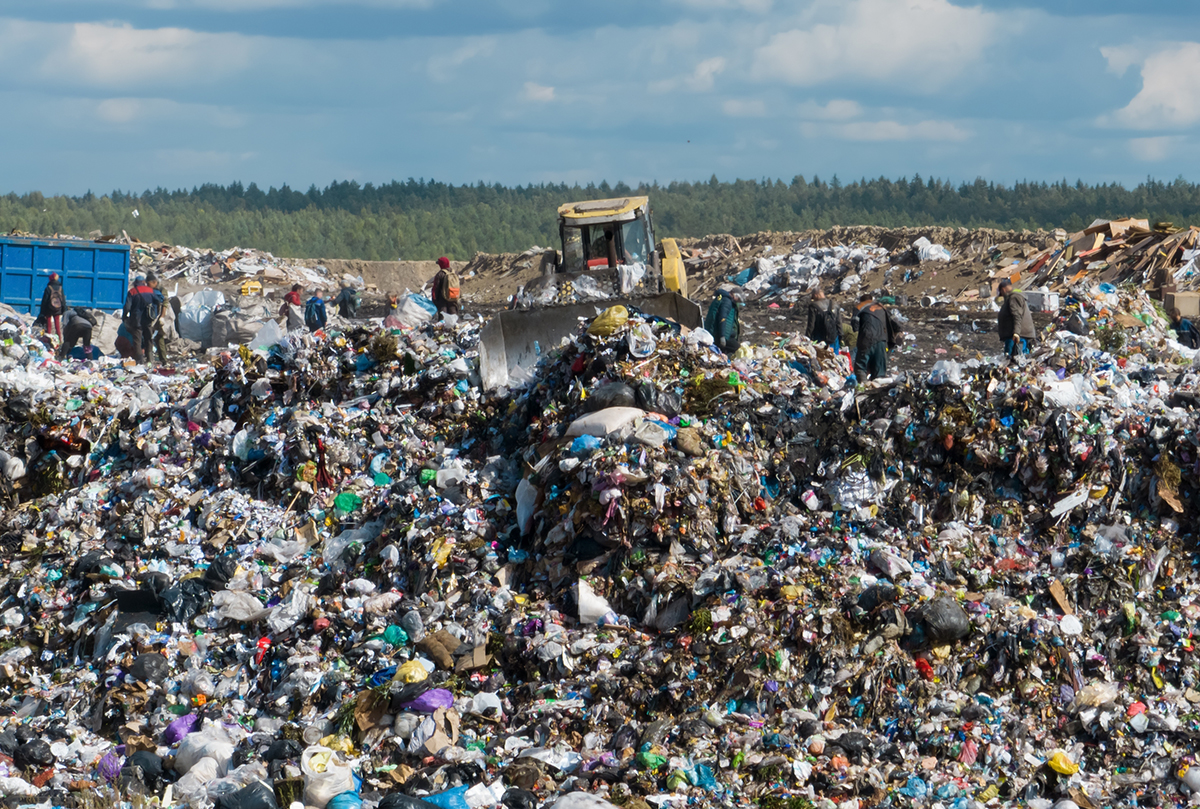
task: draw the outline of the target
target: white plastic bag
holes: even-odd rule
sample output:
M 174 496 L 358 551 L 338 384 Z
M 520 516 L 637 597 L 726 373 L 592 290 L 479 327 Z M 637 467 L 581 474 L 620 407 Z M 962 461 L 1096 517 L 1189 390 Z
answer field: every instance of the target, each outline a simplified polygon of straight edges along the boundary
M 220 619 L 238 622 L 252 622 L 260 620 L 270 614 L 271 610 L 267 608 L 256 598 L 248 592 L 240 591 L 223 590 L 213 594 L 213 606 Z
M 192 294 L 182 305 L 176 324 L 177 331 L 182 338 L 208 345 L 212 342 L 212 319 L 215 309 L 225 303 L 223 292 L 207 289 Z
M 342 759 L 341 754 L 329 748 L 321 746 L 313 746 L 304 750 L 301 759 L 301 769 L 305 783 L 304 800 L 307 805 L 323 809 L 334 796 L 354 790 L 353 768 L 351 764 Z
M 267 321 L 254 337 L 250 340 L 248 345 L 252 349 L 267 349 L 279 343 L 285 335 L 284 330 L 276 320 L 272 319 Z
M 644 358 L 649 356 L 657 350 L 657 342 L 649 325 L 645 323 L 639 323 L 631 329 L 626 338 L 631 355 L 638 358 Z
M 528 534 L 532 529 L 532 521 L 535 510 L 538 491 L 537 487 L 530 483 L 528 478 L 523 478 L 518 485 L 516 492 L 518 526 L 523 536 Z
M 575 437 L 583 435 L 591 435 L 599 437 L 605 437 L 626 427 L 636 419 L 644 417 L 646 412 L 641 409 L 633 407 L 610 407 L 586 415 L 576 419 L 568 426 L 566 437 Z
M 593 625 L 598 624 L 614 610 L 606 599 L 595 593 L 586 580 L 580 579 L 577 584 L 577 600 L 580 623 L 584 625 Z
M 415 327 L 430 321 L 437 315 L 437 307 L 432 301 L 422 295 L 410 292 L 399 299 L 399 304 L 394 316 L 398 320 L 404 325 L 410 327 Z
M 196 763 L 205 758 L 212 758 L 217 763 L 217 776 L 224 776 L 227 772 L 238 740 L 222 725 L 207 720 L 202 728 L 186 736 L 180 743 L 175 754 L 175 770 L 181 774 L 187 774 Z

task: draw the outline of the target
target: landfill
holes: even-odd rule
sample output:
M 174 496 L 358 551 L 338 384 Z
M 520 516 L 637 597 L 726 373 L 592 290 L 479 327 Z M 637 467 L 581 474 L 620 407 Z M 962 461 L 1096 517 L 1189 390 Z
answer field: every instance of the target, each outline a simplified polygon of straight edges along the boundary
M 1026 359 L 1010 362 L 993 350 L 868 382 L 853 379 L 848 354 L 782 331 L 723 355 L 707 332 L 604 303 L 560 345 L 546 348 L 528 381 L 485 394 L 478 371 L 479 316 L 438 323 L 416 295 L 390 320 L 333 320 L 327 330 L 260 333 L 159 368 L 106 358 L 59 361 L 28 317 L 8 310 L 0 323 L 0 498 L 0 803 L 7 806 L 381 809 L 585 809 L 705 806 L 811 807 L 1132 807 L 1200 804 L 1200 668 L 1192 637 L 1200 617 L 1200 575 L 1194 563 L 1200 459 L 1196 418 L 1200 354 L 1176 342 L 1161 308 L 1144 290 L 1083 277 L 1063 289 L 1060 311 Z M 884 257 L 866 248 L 807 245 L 760 269 L 763 292 L 845 275 Z

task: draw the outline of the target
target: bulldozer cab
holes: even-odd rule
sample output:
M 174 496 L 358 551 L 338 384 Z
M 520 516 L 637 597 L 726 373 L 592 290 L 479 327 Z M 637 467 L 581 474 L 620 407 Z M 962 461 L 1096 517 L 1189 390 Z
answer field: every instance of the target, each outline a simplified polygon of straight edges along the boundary
M 640 263 L 657 268 L 657 254 L 653 246 L 655 242 L 647 196 L 623 198 L 564 204 L 559 208 L 558 217 L 563 249 L 558 272 L 584 272 L 600 268 L 614 268 L 619 265 Z

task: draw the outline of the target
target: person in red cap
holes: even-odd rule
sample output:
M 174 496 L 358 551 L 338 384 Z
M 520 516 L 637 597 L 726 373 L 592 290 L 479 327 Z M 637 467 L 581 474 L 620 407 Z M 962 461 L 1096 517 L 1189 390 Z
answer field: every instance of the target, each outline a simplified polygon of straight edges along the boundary
M 51 273 L 48 283 L 44 291 L 37 322 L 44 324 L 47 332 L 56 334 L 61 342 L 63 336 L 61 318 L 67 307 L 60 278 L 57 273 Z
M 451 268 L 450 261 L 447 257 L 440 257 L 437 261 L 439 271 L 435 276 L 432 283 L 432 300 L 441 315 L 450 314 L 458 316 L 461 292 L 460 280 L 456 272 Z

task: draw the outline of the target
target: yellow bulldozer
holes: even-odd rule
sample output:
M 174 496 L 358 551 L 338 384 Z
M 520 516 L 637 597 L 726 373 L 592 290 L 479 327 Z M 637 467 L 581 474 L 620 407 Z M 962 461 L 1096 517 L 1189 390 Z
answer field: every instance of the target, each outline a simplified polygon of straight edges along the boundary
M 527 284 L 515 297 L 513 306 L 489 321 L 481 332 L 480 369 L 485 390 L 503 388 L 533 369 L 541 353 L 557 347 L 563 338 L 576 334 L 581 321 L 617 304 L 651 315 L 671 319 L 691 329 L 702 326 L 701 308 L 689 299 L 685 265 L 675 239 L 664 239 L 656 246 L 649 198 L 642 196 L 562 204 L 557 213 L 562 251 L 549 250 L 542 256 L 541 277 Z

